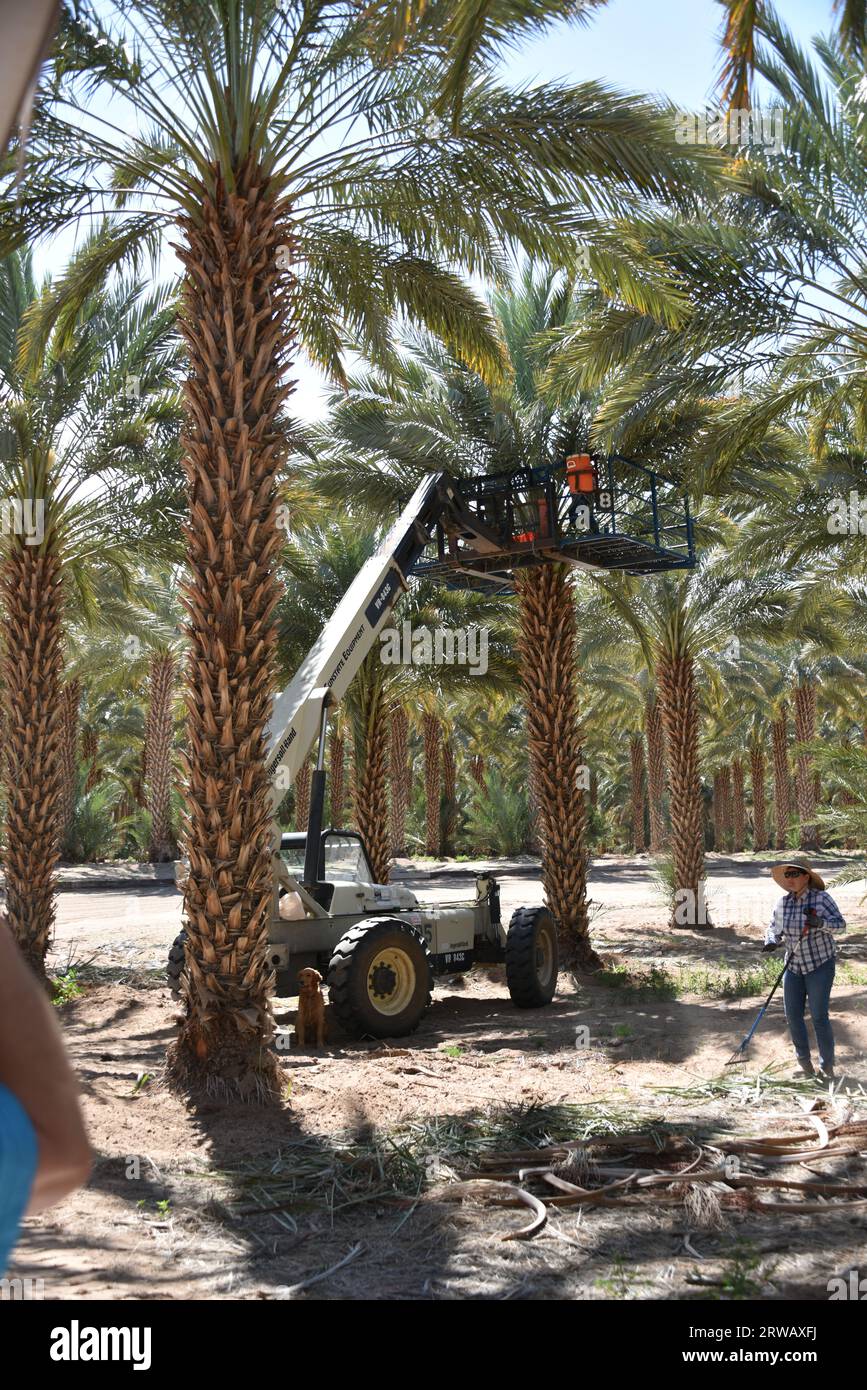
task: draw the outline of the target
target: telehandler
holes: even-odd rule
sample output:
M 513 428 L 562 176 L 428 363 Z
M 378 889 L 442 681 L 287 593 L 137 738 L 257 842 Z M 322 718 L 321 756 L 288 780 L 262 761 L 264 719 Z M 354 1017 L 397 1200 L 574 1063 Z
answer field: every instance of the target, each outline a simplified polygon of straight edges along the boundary
M 314 966 L 328 982 L 330 1006 L 350 1034 L 384 1038 L 412 1033 L 430 1005 L 433 976 L 467 971 L 477 962 L 504 962 L 511 1000 L 519 1009 L 546 1006 L 555 994 L 558 970 L 557 927 L 547 906 L 517 908 L 507 926 L 501 919 L 499 888 L 491 873 L 477 876 L 474 901 L 446 906 L 423 905 L 406 885 L 374 883 L 362 837 L 356 831 L 324 827 L 326 731 L 329 711 L 343 697 L 413 573 L 435 576 L 452 586 L 511 592 L 516 571 L 528 565 L 564 562 L 581 569 L 646 574 L 694 565 L 693 531 L 687 501 L 674 482 L 626 458 L 574 455 L 559 464 L 458 481 L 441 472 L 424 478 L 377 550 L 364 564 L 286 689 L 276 697 L 268 733 L 274 812 L 315 744 L 317 751 L 306 834 L 275 834 L 274 897 L 268 944 L 278 995 L 294 994 L 299 970 Z M 169 952 L 168 978 L 177 993 L 186 962 L 183 931 Z

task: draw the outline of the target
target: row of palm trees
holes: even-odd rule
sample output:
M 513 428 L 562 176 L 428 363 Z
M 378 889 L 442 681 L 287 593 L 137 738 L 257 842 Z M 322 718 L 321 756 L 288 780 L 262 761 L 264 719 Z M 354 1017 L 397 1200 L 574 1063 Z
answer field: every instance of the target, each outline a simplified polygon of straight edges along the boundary
M 180 749 L 188 938 L 187 1015 L 170 1058 L 175 1081 L 251 1095 L 276 1089 L 266 950 L 272 832 L 264 740 L 275 682 L 304 640 L 303 579 L 335 538 L 316 505 L 338 497 L 354 522 L 391 507 L 432 463 L 460 475 L 552 459 L 595 442 L 664 465 L 688 486 L 698 508 L 702 566 L 692 577 L 637 586 L 609 579 L 592 597 L 557 566 L 522 578 L 516 613 L 489 613 L 504 652 L 489 689 L 517 681 L 525 702 L 527 782 L 548 897 L 577 965 L 593 963 L 585 903 L 587 799 L 577 774 L 599 732 L 579 705 L 574 675 L 598 605 L 607 604 L 595 659 L 630 634 L 642 656 L 624 663 L 656 713 L 648 765 L 657 786 L 667 766 L 675 884 L 696 893 L 703 873 L 700 761 L 704 654 L 731 631 L 766 642 L 801 631 L 819 592 L 838 596 L 838 644 L 860 631 L 861 597 L 838 579 L 838 560 L 864 566 L 856 543 L 828 555 L 809 492 L 859 475 L 861 108 L 844 125 L 830 121 L 774 15 L 758 6 L 772 52 L 754 63 L 797 109 L 788 168 L 762 150 L 746 159 L 678 144 L 668 108 L 587 82 L 510 90 L 497 66 L 509 47 L 555 19 L 585 16 L 583 3 L 343 7 L 324 0 L 154 0 L 67 9 L 20 173 L 12 151 L 0 200 L 0 245 L 12 309 L 1 336 L 10 488 L 45 505 L 46 529 L 38 547 L 13 534 L 4 545 L 7 896 L 12 921 L 32 964 L 41 969 L 51 933 L 59 833 L 68 809 L 70 727 L 73 629 L 111 631 L 112 606 L 151 612 L 154 565 L 180 566 L 185 724 Z M 402 758 L 389 675 L 371 660 L 352 693 L 342 739 L 353 744 L 355 804 L 380 869 L 392 844 L 384 782 L 391 752 Z M 175 630 L 169 623 L 161 656 L 152 649 L 146 768 L 155 852 L 171 852 L 164 759 Z M 343 389 L 325 424 L 305 434 L 290 419 L 293 383 L 302 351 Z M 35 291 L 21 247 L 88 218 L 95 228 L 63 275 Z M 424 706 L 429 808 L 457 785 L 456 763 L 440 747 L 444 690 L 431 683 Z M 126 274 L 173 245 L 183 270 L 181 286 L 143 300 Z M 843 46 L 824 54 L 832 80 L 851 96 L 856 59 Z M 751 64 L 746 21 L 732 4 L 731 50 Z M 799 749 L 799 783 L 809 813 L 810 752 Z M 730 380 L 749 361 L 753 379 L 735 400 Z M 516 255 L 536 268 L 508 291 Z M 851 195 L 829 203 L 826 172 Z M 495 287 L 490 298 L 470 288 L 469 276 Z M 366 364 L 354 376 L 345 364 L 352 351 Z M 784 503 L 801 508 L 795 537 Z M 134 407 L 117 405 L 137 378 Z

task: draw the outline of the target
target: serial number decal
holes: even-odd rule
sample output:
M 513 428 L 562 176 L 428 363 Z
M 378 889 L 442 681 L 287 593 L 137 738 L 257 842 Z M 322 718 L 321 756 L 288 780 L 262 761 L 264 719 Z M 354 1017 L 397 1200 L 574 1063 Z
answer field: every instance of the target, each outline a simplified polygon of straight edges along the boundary
M 371 627 L 375 627 L 389 607 L 394 596 L 402 586 L 401 577 L 397 569 L 392 568 L 388 572 L 381 586 L 368 605 L 365 611 L 365 616 Z

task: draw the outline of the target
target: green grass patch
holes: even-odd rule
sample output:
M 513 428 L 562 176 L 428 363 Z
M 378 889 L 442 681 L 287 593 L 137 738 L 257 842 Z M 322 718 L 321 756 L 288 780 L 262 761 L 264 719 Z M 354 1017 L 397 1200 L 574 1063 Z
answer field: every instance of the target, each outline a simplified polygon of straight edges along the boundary
M 653 966 L 646 969 L 633 969 L 625 965 L 616 965 L 605 968 L 593 977 L 594 982 L 616 991 L 625 1002 L 641 1002 L 676 998 L 678 993 L 678 983 L 676 977 L 664 968 Z
M 61 1008 L 82 995 L 83 991 L 79 978 L 78 970 L 69 969 L 53 977 L 51 981 L 51 1001 L 55 1007 Z
M 594 976 L 594 982 L 617 992 L 624 1002 L 647 1002 L 675 999 L 689 994 L 711 999 L 731 999 L 757 997 L 767 994 L 782 969 L 782 958 L 766 956 L 750 966 L 732 966 L 723 961 L 703 966 L 684 966 L 671 970 L 665 967 L 652 966 L 646 969 L 618 965 L 607 967 Z M 837 983 L 859 985 L 867 984 L 867 968 L 857 963 L 837 960 Z

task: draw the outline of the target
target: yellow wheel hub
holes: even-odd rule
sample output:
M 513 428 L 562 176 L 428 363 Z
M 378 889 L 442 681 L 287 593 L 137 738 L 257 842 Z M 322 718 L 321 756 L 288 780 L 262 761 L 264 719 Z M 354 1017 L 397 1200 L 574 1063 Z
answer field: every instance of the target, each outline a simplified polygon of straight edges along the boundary
M 544 928 L 537 933 L 535 948 L 535 964 L 537 978 L 540 984 L 546 985 L 550 978 L 552 970 L 554 953 L 553 943 L 549 931 Z
M 385 947 L 376 954 L 368 967 L 367 978 L 367 989 L 370 1002 L 379 1013 L 389 1016 L 400 1014 L 410 1003 L 415 989 L 416 979 L 414 966 L 406 953 L 395 947 Z

